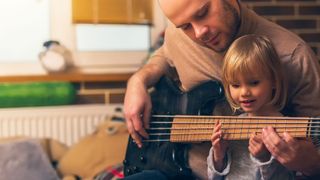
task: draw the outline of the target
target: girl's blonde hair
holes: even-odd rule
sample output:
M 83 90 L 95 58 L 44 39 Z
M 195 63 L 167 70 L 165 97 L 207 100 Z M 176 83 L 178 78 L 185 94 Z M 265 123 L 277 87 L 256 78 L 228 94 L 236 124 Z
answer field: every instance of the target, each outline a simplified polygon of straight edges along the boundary
M 258 72 L 264 75 L 273 82 L 274 87 L 273 96 L 269 103 L 278 109 L 279 111 L 283 109 L 286 103 L 287 99 L 287 85 L 280 60 L 270 40 L 263 36 L 256 35 L 250 34 L 252 35 L 246 35 L 239 38 L 234 41 L 227 52 L 224 58 L 224 62 L 222 72 L 222 81 L 225 91 L 227 99 L 234 111 L 235 110 L 240 109 L 240 106 L 231 98 L 229 84 L 236 82 L 238 74 L 242 74 L 246 77 L 250 77 L 254 72 Z

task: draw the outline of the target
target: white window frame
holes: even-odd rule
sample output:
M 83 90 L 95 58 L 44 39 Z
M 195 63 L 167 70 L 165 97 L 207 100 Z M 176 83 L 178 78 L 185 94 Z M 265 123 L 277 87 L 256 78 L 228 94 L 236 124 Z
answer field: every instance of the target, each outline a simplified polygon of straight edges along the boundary
M 139 68 L 145 59 L 148 53 L 147 51 L 126 51 L 118 52 L 120 51 L 108 52 L 83 52 L 77 51 L 76 44 L 75 26 L 71 23 L 72 21 L 72 13 L 70 12 L 72 9 L 72 0 L 51 0 L 50 2 L 51 8 L 52 6 L 51 13 L 52 32 L 51 37 L 54 39 L 59 40 L 67 47 L 71 49 L 76 60 L 75 62 L 76 66 L 84 68 L 87 67 L 97 66 L 120 67 L 131 67 L 135 69 Z M 166 25 L 166 19 L 162 14 L 160 8 L 158 7 L 157 0 L 153 0 L 154 2 L 154 24 L 151 29 L 151 45 L 154 44 L 158 36 L 165 27 Z
M 148 51 L 114 51 L 108 52 L 104 51 L 96 52 L 90 52 L 78 51 L 76 47 L 76 33 L 75 26 L 72 22 L 72 0 L 50 0 L 49 4 L 50 6 L 50 36 L 52 40 L 56 40 L 71 50 L 74 58 L 75 68 L 79 68 L 83 72 L 93 72 L 102 73 L 126 71 L 133 72 L 140 68 L 148 54 Z M 0 63 L 0 76 L 7 75 L 19 75 L 48 74 L 41 66 L 39 62 L 35 63 L 24 63 L 11 65 Z M 159 35 L 165 28 L 167 20 L 163 15 L 157 3 L 157 0 L 154 0 L 154 23 L 151 29 L 151 45 L 154 44 Z

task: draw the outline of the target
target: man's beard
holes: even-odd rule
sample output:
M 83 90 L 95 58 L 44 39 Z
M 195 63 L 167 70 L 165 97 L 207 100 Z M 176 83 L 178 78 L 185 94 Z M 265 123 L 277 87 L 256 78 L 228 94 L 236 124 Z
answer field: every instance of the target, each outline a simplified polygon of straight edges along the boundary
M 238 14 L 237 9 L 228 2 L 228 0 L 222 0 L 224 12 L 228 12 L 227 16 L 224 17 L 230 18 L 234 21 L 228 22 L 227 20 L 227 28 L 228 26 L 230 30 L 231 29 L 230 33 L 230 37 L 228 38 L 224 47 L 220 49 L 220 52 L 222 52 L 228 49 L 230 45 L 235 39 L 236 35 L 237 35 L 240 27 L 241 21 L 240 14 Z M 240 5 L 238 1 L 237 2 L 240 9 Z

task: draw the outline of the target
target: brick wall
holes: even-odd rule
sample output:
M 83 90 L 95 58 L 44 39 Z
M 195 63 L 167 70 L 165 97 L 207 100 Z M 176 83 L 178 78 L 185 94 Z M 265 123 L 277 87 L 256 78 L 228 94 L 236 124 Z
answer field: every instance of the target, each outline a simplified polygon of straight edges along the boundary
M 320 0 L 242 0 L 242 1 L 259 14 L 269 19 L 294 32 L 304 39 L 311 47 L 317 55 L 320 61 Z M 126 82 L 120 82 L 116 83 L 112 82 L 85 82 L 77 84 L 78 94 L 77 103 L 122 103 L 123 101 L 126 84 Z
M 126 86 L 126 81 L 118 82 L 111 82 L 113 81 L 105 82 L 93 82 L 87 81 L 89 82 L 83 82 L 73 83 L 77 91 L 76 105 L 77 104 L 82 104 L 103 103 L 108 104 L 119 103 L 123 103 Z
M 314 51 L 318 57 L 318 60 L 320 60 L 320 0 L 241 0 L 246 4 L 258 14 L 263 16 L 276 23 L 296 33 L 309 44 Z

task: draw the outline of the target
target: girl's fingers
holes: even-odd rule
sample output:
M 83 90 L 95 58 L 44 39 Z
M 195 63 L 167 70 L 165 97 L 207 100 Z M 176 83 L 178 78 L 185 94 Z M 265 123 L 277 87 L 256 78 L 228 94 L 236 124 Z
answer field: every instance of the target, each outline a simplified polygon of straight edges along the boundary
M 222 135 L 222 132 L 220 131 L 215 133 L 214 133 L 211 138 L 211 141 L 215 141 L 216 139 L 220 139 Z

